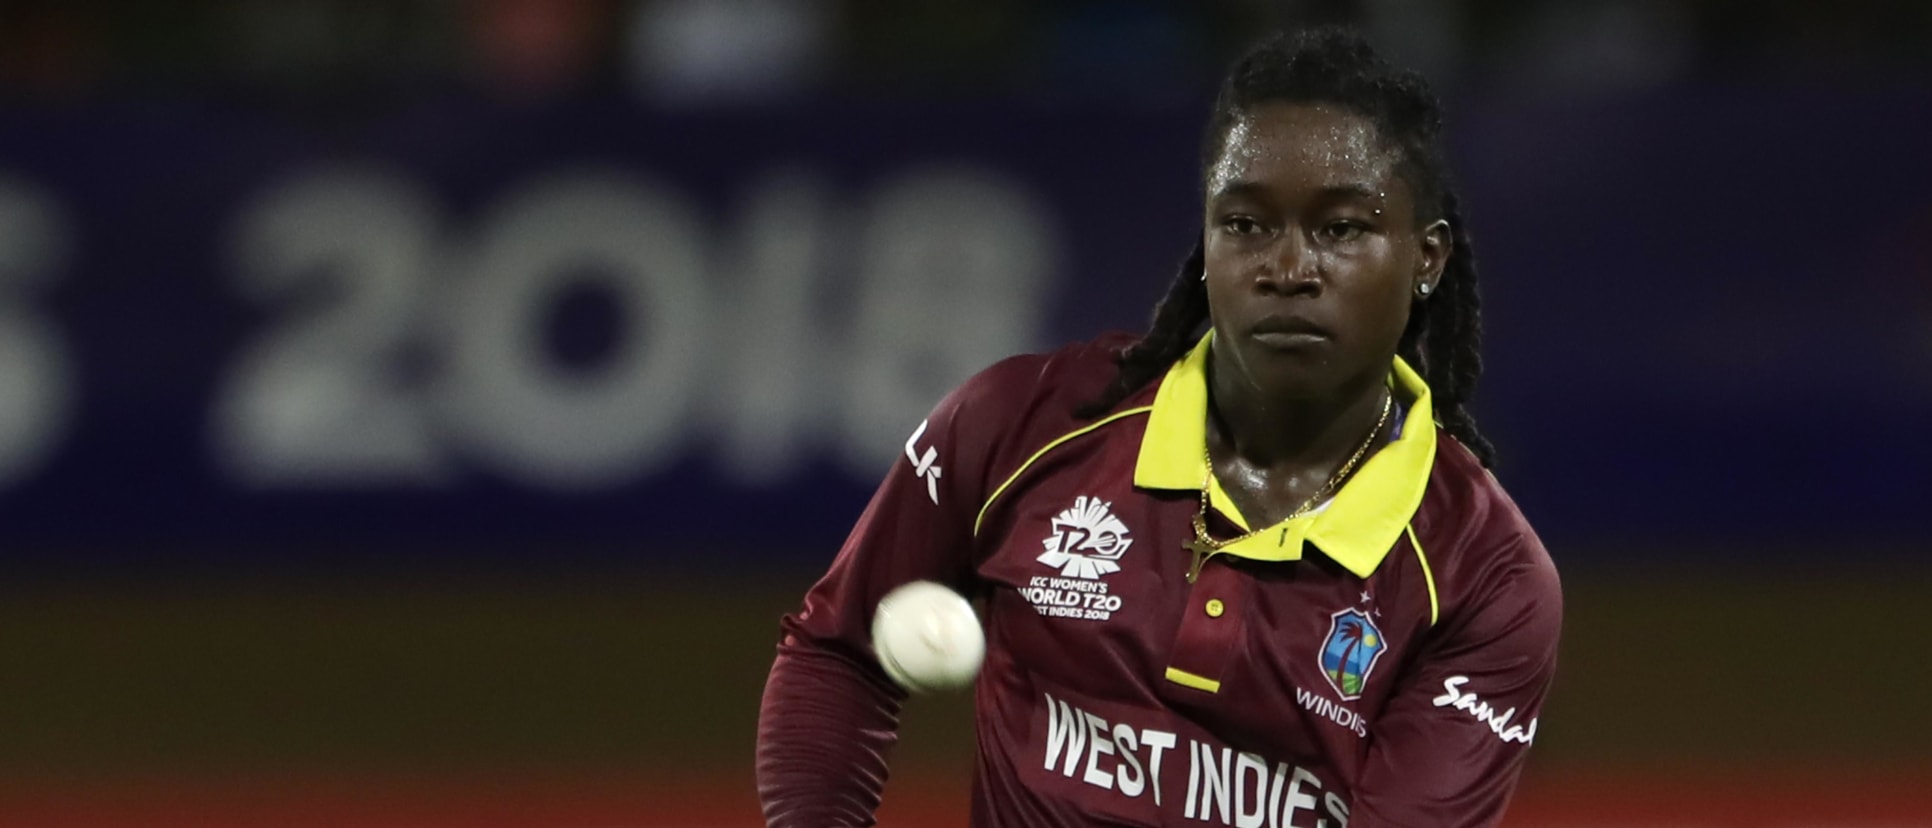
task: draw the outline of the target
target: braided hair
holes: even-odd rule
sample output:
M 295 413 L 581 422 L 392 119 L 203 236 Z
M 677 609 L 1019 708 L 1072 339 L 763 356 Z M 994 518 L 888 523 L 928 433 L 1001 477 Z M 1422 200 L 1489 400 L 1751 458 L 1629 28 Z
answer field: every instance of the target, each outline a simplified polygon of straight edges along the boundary
M 1204 137 L 1201 162 L 1203 173 L 1218 160 L 1230 127 L 1251 108 L 1267 102 L 1331 103 L 1366 117 L 1401 157 L 1396 172 L 1414 191 L 1419 222 L 1447 221 L 1454 245 L 1436 292 L 1425 300 L 1416 299 L 1397 351 L 1431 386 L 1438 423 L 1488 467 L 1493 465 L 1495 451 L 1466 408 L 1482 373 L 1480 297 L 1475 255 L 1440 143 L 1441 106 L 1426 82 L 1418 73 L 1397 68 L 1380 58 L 1360 35 L 1340 28 L 1319 28 L 1276 36 L 1259 44 L 1235 64 L 1220 91 Z M 1198 239 L 1154 312 L 1151 328 L 1118 356 L 1118 373 L 1101 395 L 1079 411 L 1083 417 L 1098 417 L 1159 376 L 1191 349 L 1210 314 L 1203 280 L 1205 250 Z

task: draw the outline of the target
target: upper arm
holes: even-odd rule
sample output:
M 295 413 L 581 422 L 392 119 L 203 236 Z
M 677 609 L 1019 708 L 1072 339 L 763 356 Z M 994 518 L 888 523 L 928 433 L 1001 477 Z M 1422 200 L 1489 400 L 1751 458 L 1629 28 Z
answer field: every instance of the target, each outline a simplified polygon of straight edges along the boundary
M 973 568 L 972 523 L 985 496 L 991 458 L 1014 412 L 1022 408 L 1028 358 L 1013 358 L 980 373 L 944 398 L 922 423 L 910 424 L 897 458 L 846 539 L 827 574 L 809 591 L 801 611 L 784 619 L 788 641 L 800 637 L 861 653 L 868 644 L 872 610 L 887 591 L 913 580 L 933 580 L 965 591 Z
M 1512 538 L 1509 549 L 1493 550 L 1506 560 L 1455 615 L 1443 619 L 1444 628 L 1427 646 L 1373 726 L 1368 755 L 1350 817 L 1357 826 L 1492 825 L 1500 820 L 1538 727 L 1542 705 L 1555 671 L 1562 607 L 1560 586 L 1553 564 L 1532 535 Z

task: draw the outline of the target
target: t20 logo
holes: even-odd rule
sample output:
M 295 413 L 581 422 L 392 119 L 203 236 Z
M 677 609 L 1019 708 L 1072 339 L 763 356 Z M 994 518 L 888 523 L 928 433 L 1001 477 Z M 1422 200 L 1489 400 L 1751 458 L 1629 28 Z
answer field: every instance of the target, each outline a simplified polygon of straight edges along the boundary
M 1052 533 L 1042 541 L 1046 551 L 1036 559 L 1046 565 L 1060 568 L 1062 576 L 1092 580 L 1120 570 L 1118 561 L 1132 544 L 1128 528 L 1110 512 L 1111 504 L 1096 497 L 1080 496 L 1072 507 L 1062 511 L 1051 521 Z

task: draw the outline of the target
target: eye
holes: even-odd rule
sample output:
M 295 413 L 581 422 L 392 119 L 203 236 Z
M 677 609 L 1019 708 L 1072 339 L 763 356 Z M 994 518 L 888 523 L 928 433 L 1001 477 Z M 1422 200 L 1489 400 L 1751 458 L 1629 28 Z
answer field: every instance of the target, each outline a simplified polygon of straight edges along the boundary
M 1225 217 L 1221 221 L 1221 226 L 1224 231 L 1232 235 L 1241 236 L 1255 235 L 1264 232 L 1263 226 L 1251 217 L 1238 215 Z
M 1366 227 L 1358 223 L 1346 221 L 1337 221 L 1324 226 L 1321 232 L 1329 240 L 1339 242 L 1347 242 L 1356 240 L 1366 232 Z

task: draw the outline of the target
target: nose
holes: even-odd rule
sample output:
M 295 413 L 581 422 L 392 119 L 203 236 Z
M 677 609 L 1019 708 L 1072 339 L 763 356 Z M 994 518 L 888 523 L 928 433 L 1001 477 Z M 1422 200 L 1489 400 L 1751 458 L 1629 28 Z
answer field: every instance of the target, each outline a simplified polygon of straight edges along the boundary
M 1268 252 L 1264 266 L 1259 269 L 1256 280 L 1257 289 L 1286 295 L 1301 294 L 1319 294 L 1322 285 L 1320 256 L 1304 234 L 1297 232 L 1281 233 Z

